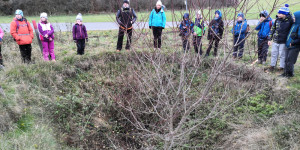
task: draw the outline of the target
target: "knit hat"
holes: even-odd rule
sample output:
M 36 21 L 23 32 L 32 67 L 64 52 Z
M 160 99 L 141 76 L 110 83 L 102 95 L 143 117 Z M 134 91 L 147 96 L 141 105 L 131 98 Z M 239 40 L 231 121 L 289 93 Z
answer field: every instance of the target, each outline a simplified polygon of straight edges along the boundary
M 289 5 L 287 4 L 285 4 L 285 7 L 281 7 L 278 12 L 278 14 L 280 14 L 289 15 L 290 11 L 289 9 Z
M 43 18 L 48 19 L 47 15 L 48 14 L 44 12 L 40 14 L 40 18 Z
M 163 5 L 161 1 L 162 0 L 158 0 L 156 4 L 157 5 L 163 6 L 161 5 Z
M 196 11 L 196 16 L 199 15 L 202 17 L 202 13 L 201 10 L 197 10 L 199 11 Z
M 123 0 L 123 4 L 124 3 L 130 4 L 130 0 Z
M 84 21 L 83 20 L 82 15 L 83 14 L 79 13 L 76 18 L 76 20 Z
M 245 17 L 243 13 L 240 13 L 236 16 L 238 17 L 242 17 L 244 20 Z
M 16 10 L 15 14 L 17 15 L 21 15 L 23 18 L 24 14 L 23 16 L 23 11 L 19 9 L 17 10 Z

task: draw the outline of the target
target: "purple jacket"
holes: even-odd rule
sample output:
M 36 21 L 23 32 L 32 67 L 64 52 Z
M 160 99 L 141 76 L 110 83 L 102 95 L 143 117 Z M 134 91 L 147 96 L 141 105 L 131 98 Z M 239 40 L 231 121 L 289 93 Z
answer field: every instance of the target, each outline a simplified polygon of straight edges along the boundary
M 40 35 L 40 39 L 43 41 L 49 41 L 50 37 L 53 41 L 54 39 L 54 31 L 53 26 L 49 23 L 44 22 L 40 22 L 38 25 L 38 27 Z M 45 37 L 46 34 L 48 34 L 48 38 Z
M 73 40 L 86 39 L 88 38 L 87 31 L 85 25 L 81 24 L 83 25 L 75 24 L 73 27 L 72 34 L 73 32 Z

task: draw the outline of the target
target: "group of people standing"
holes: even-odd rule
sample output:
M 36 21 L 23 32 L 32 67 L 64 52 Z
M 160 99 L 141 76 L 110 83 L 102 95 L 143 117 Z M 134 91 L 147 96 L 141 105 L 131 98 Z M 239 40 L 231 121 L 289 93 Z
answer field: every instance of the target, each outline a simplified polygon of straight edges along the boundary
M 282 77 L 290 77 L 294 76 L 294 68 L 300 49 L 300 11 L 294 13 L 295 19 L 289 10 L 289 6 L 287 4 L 279 10 L 274 23 L 269 13 L 265 10 L 259 13 L 260 19 L 258 24 L 255 29 L 258 31 L 258 64 L 265 64 L 267 59 L 269 46 L 272 45 L 270 71 L 274 71 L 277 64 L 278 56 L 280 59 L 280 70 L 284 71 Z M 210 22 L 207 29 L 205 25 L 205 21 L 200 10 L 196 11 L 195 21 L 191 21 L 189 13 L 185 13 L 179 27 L 184 52 L 190 51 L 190 46 L 189 39 L 191 35 L 195 52 L 200 55 L 203 55 L 202 44 L 202 38 L 205 34 L 206 30 L 208 30 L 208 36 L 209 44 L 206 52 L 205 57 L 209 56 L 212 48 L 214 47 L 213 56 L 217 57 L 219 44 L 223 36 L 224 30 L 224 23 L 222 19 L 222 12 L 219 10 L 215 11 L 215 16 Z M 24 16 L 22 10 L 17 10 L 14 18 L 10 26 L 10 32 L 16 42 L 19 46 L 22 58 L 24 63 L 31 63 L 32 42 L 34 37 L 32 28 L 30 24 Z M 116 18 L 119 28 L 117 47 L 117 52 L 122 51 L 123 39 L 126 32 L 127 35 L 127 41 L 125 49 L 130 50 L 132 40 L 133 24 L 137 21 L 137 16 L 133 8 L 130 8 L 130 0 L 123 0 L 123 4 L 116 14 Z M 54 44 L 55 37 L 53 27 L 49 21 L 46 13 L 41 13 L 38 25 L 39 37 L 42 43 L 43 51 L 43 57 L 45 61 L 55 61 Z M 153 42 L 154 48 L 160 50 L 162 45 L 162 33 L 166 26 L 166 20 L 165 7 L 160 0 L 158 0 L 155 7 L 151 12 L 149 19 L 149 28 L 152 29 L 154 38 Z M 243 13 L 239 13 L 231 31 L 234 38 L 234 48 L 232 56 L 235 60 L 243 57 L 245 41 L 248 38 L 249 26 Z M 87 30 L 83 22 L 82 15 L 79 13 L 76 18 L 76 22 L 72 29 L 73 39 L 77 46 L 77 55 L 84 55 L 85 44 L 88 40 Z M 3 65 L 1 50 L 2 40 L 4 33 L 0 27 L 0 65 Z
M 269 46 L 272 46 L 271 57 L 271 63 L 268 69 L 270 71 L 274 71 L 279 57 L 280 59 L 280 66 L 279 70 L 283 72 L 282 77 L 294 77 L 294 64 L 296 63 L 300 49 L 300 32 L 299 28 L 300 24 L 300 11 L 294 13 L 295 19 L 289 9 L 289 5 L 287 3 L 285 6 L 280 8 L 274 23 L 267 10 L 265 10 L 259 13 L 259 22 L 255 29 L 258 31 L 258 41 L 257 39 L 258 47 L 258 64 L 266 64 Z M 190 46 L 189 39 L 191 35 L 195 51 L 198 55 L 203 55 L 202 44 L 202 38 L 205 34 L 206 29 L 201 10 L 196 11 L 196 17 L 194 23 L 190 18 L 189 13 L 185 13 L 179 27 L 180 34 L 182 41 L 183 50 L 186 52 L 190 50 Z M 245 42 L 249 34 L 250 28 L 243 13 L 239 13 L 237 16 L 237 20 L 234 25 L 231 31 L 233 35 L 234 39 L 233 59 L 240 59 L 243 57 Z M 136 15 L 133 9 L 129 7 L 129 0 L 125 0 L 121 10 L 118 10 L 117 19 L 120 26 L 118 35 L 123 37 L 118 39 L 118 43 L 117 52 L 123 47 L 119 46 L 122 42 L 125 31 L 129 32 L 129 39 L 127 42 L 126 50 L 130 48 L 132 32 L 132 25 L 136 20 Z M 214 19 L 208 24 L 208 33 L 207 37 L 209 41 L 209 44 L 206 52 L 205 57 L 209 56 L 212 48 L 214 47 L 213 56 L 217 57 L 219 44 L 223 36 L 224 30 L 224 23 L 222 19 L 222 12 L 218 9 L 215 13 Z M 157 0 L 156 7 L 151 12 L 149 19 L 149 28 L 153 30 L 154 44 L 154 48 L 159 49 L 161 48 L 162 36 L 162 31 L 165 27 L 166 23 L 166 17 L 161 0 Z M 127 26 L 126 22 L 120 21 L 123 16 L 130 16 L 128 20 L 131 24 Z M 130 13 L 123 15 L 119 15 L 124 9 L 131 10 Z
M 20 51 L 23 63 L 31 63 L 32 43 L 34 38 L 33 29 L 29 21 L 25 18 L 22 10 L 16 10 L 15 14 L 15 18 L 13 20 L 10 25 L 10 33 L 15 41 L 19 46 Z M 43 50 L 42 50 L 44 61 L 51 61 L 55 62 L 56 61 L 54 49 L 54 42 L 55 38 L 54 33 L 54 29 L 52 25 L 48 20 L 48 15 L 44 12 L 40 14 L 40 20 L 37 26 L 37 30 L 39 33 L 39 40 L 41 41 Z M 86 28 L 82 22 L 82 15 L 78 14 L 76 18 L 76 23 L 73 27 L 73 39 L 77 46 L 77 55 L 83 55 L 85 47 L 85 42 L 88 41 L 88 37 Z M 0 65 L 3 67 L 4 66 L 3 61 L 1 50 L 2 39 L 4 35 L 3 31 L 0 27 Z

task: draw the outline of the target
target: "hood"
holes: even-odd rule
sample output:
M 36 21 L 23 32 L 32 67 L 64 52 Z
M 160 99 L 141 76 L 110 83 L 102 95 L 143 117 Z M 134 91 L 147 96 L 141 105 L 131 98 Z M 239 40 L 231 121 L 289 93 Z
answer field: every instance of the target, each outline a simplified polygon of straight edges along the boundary
M 218 9 L 215 13 L 215 14 L 218 13 L 219 14 L 219 18 L 216 19 L 222 18 L 222 12 L 219 10 Z
M 243 13 L 240 13 L 236 16 L 238 17 L 242 17 L 245 21 L 245 17 Z
M 269 22 L 269 21 L 272 21 L 272 18 L 269 16 L 269 12 L 267 10 L 261 11 L 261 13 L 260 13 L 260 17 L 262 14 L 263 16 L 268 17 L 267 19 L 265 20 L 265 22 Z M 268 16 L 269 16 L 269 17 Z
M 185 13 L 183 17 L 183 19 L 189 19 L 189 13 Z
M 298 11 L 294 13 L 295 19 L 295 24 L 300 24 L 300 11 Z

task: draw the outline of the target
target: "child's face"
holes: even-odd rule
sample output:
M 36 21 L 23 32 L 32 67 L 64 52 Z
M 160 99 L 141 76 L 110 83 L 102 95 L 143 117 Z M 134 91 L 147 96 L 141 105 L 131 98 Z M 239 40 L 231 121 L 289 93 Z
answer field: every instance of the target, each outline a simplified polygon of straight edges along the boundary
M 22 16 L 20 15 L 16 15 L 17 20 L 18 19 L 22 19 Z
M 219 18 L 219 14 L 217 12 L 215 15 L 215 18 Z
M 125 3 L 123 5 L 124 8 L 128 8 L 129 6 L 129 4 Z
M 202 18 L 201 14 L 197 14 L 197 18 L 200 19 L 198 18 Z
M 239 20 L 237 21 L 243 21 L 243 18 L 241 17 L 236 18 Z
M 156 5 L 157 10 L 158 9 L 161 9 L 161 5 Z
M 76 23 L 80 25 L 83 23 L 79 20 L 77 20 Z
M 265 20 L 266 18 L 262 16 L 261 17 L 260 19 L 262 20 Z
M 285 16 L 287 15 L 281 14 L 276 15 L 280 18 L 285 19 L 287 17 Z
M 47 20 L 47 19 L 43 17 L 42 16 L 41 21 L 43 21 L 43 22 Z
M 187 19 L 189 18 L 184 18 L 185 21 L 189 20 Z

